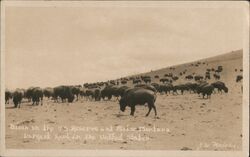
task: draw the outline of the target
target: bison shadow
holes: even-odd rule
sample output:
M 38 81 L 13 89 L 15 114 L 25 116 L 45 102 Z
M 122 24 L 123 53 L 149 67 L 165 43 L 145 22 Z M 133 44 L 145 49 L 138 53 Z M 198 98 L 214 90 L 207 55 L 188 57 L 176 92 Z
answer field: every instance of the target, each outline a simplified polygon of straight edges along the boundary
M 15 109 L 17 107 L 13 106 L 7 106 L 9 107 L 5 107 L 5 109 Z
M 119 118 L 120 117 L 127 117 L 131 115 L 125 115 L 117 113 L 118 114 L 111 114 L 114 115 L 114 116 Z

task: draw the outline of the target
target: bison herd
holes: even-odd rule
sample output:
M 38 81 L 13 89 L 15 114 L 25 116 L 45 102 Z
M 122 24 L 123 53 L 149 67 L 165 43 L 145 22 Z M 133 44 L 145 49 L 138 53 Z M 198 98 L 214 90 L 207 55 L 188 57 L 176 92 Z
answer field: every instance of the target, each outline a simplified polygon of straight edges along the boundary
M 155 103 L 157 94 L 163 94 L 182 95 L 186 93 L 191 93 L 196 94 L 200 97 L 209 99 L 213 93 L 228 93 L 228 88 L 224 82 L 220 81 L 220 74 L 223 70 L 223 66 L 219 66 L 215 68 L 206 69 L 205 75 L 196 75 L 195 73 L 187 74 L 187 69 L 178 73 L 174 74 L 175 68 L 170 69 L 172 72 L 165 74 L 161 77 L 158 75 L 154 75 L 152 80 L 151 76 L 144 75 L 140 76 L 134 76 L 121 78 L 116 80 L 112 80 L 104 82 L 88 83 L 81 85 L 73 85 L 75 86 L 63 85 L 52 88 L 50 87 L 43 89 L 39 87 L 31 87 L 27 89 L 17 89 L 13 92 L 6 90 L 5 93 L 5 103 L 8 104 L 10 99 L 12 99 L 15 108 L 20 108 L 21 103 L 25 100 L 32 103 L 32 105 L 43 105 L 43 99 L 46 98 L 58 103 L 62 102 L 62 103 L 66 102 L 71 103 L 80 99 L 88 101 L 119 101 L 120 109 L 123 112 L 127 106 L 131 108 L 131 115 L 134 115 L 136 105 L 148 104 L 149 112 L 145 115 L 148 116 L 153 108 L 156 116 L 157 114 Z M 211 83 L 207 81 L 211 79 L 210 72 L 214 72 L 215 81 Z M 237 75 L 236 82 L 242 81 L 242 75 Z M 177 83 L 177 80 L 181 79 L 182 77 L 185 83 Z M 203 63 L 200 62 L 189 66 L 198 66 Z

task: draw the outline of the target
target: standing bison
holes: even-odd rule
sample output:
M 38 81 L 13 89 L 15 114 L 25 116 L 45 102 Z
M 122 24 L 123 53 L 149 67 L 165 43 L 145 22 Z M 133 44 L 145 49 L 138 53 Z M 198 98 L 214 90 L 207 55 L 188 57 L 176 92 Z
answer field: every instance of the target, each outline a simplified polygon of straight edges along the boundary
M 241 75 L 237 75 L 236 78 L 236 82 L 240 82 L 243 78 L 243 76 Z
M 24 96 L 24 91 L 19 89 L 17 89 L 13 94 L 13 100 L 15 108 L 18 108 L 16 107 L 20 108 L 21 102 Z
M 33 104 L 32 105 L 36 104 L 37 105 L 38 105 L 40 101 L 42 106 L 43 102 L 43 91 L 40 87 L 36 87 L 34 88 L 33 88 L 31 92 L 31 96 Z
M 218 92 L 222 93 L 222 89 L 225 93 L 228 93 L 228 89 L 225 84 L 226 83 L 220 82 L 222 81 L 218 81 L 211 84 L 211 85 L 218 90 Z
M 66 102 L 65 101 L 67 98 L 68 102 L 71 102 L 69 103 L 73 102 L 74 98 L 74 94 L 72 92 L 72 88 L 68 86 L 57 86 L 59 87 L 55 87 L 54 90 L 54 98 L 57 102 L 58 101 L 58 97 L 61 98 L 62 102 Z
M 135 111 L 135 106 L 138 105 L 144 105 L 146 102 L 148 105 L 149 110 L 148 113 L 145 115 L 147 116 L 149 115 L 152 108 L 154 109 L 155 115 L 156 117 L 157 113 L 156 108 L 154 102 L 155 104 L 156 98 L 156 96 L 154 92 L 150 90 L 143 88 L 134 88 L 126 91 L 123 96 L 120 100 L 119 102 L 120 106 L 120 109 L 123 113 L 125 110 L 127 105 L 128 106 L 131 108 L 131 113 L 129 114 L 133 116 Z

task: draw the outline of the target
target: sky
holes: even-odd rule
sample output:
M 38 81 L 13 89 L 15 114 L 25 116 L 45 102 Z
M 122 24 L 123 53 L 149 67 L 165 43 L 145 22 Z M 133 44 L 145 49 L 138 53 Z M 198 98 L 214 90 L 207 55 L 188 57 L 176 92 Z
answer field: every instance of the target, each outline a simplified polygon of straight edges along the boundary
M 65 84 L 82 84 L 87 82 L 104 81 L 118 78 L 133 74 L 154 70 L 177 64 L 188 62 L 233 51 L 238 50 L 243 48 L 242 31 L 243 24 L 242 13 L 241 9 L 227 8 L 223 9 L 219 8 L 179 8 L 153 7 L 119 7 L 115 6 L 105 7 L 95 7 L 7 7 L 5 13 L 5 85 L 7 89 L 23 88 L 27 88 L 31 86 L 50 87 Z

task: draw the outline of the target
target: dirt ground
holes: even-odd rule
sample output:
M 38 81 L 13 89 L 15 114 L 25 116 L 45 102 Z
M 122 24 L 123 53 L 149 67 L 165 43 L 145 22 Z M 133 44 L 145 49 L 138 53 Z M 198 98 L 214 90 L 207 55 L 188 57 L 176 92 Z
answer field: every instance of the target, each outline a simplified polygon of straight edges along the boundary
M 60 148 L 93 149 L 133 149 L 172 150 L 190 149 L 195 150 L 240 150 L 242 146 L 241 141 L 241 126 L 242 118 L 241 114 L 242 104 L 242 95 L 239 89 L 227 94 L 214 94 L 211 99 L 202 99 L 196 94 L 185 93 L 184 95 L 158 95 L 156 103 L 158 114 L 157 118 L 152 111 L 148 118 L 145 115 L 148 109 L 146 106 L 137 106 L 135 116 L 133 117 L 129 115 L 130 111 L 128 107 L 124 113 L 120 112 L 117 100 L 100 102 L 81 100 L 72 104 L 62 103 L 58 104 L 51 101 L 44 102 L 44 106 L 31 106 L 31 103 L 26 103 L 22 105 L 20 109 L 14 109 L 11 105 L 7 105 L 6 110 L 6 140 L 6 144 L 7 148 L 37 148 L 41 149 Z M 55 128 L 50 134 L 50 139 L 41 139 L 39 142 L 38 138 L 24 138 L 24 134 L 37 134 L 44 135 L 48 132 L 43 131 L 44 125 Z M 69 131 L 65 130 L 74 126 L 98 128 L 98 129 L 112 126 L 113 131 L 111 132 L 106 131 L 102 132 L 93 130 L 87 131 Z M 97 137 L 102 134 L 113 134 L 116 136 L 123 136 L 122 139 L 101 140 L 86 139 L 84 135 L 89 134 Z M 65 135 L 68 133 L 70 138 L 75 134 L 79 135 L 82 139 L 77 139 L 73 140 L 68 138 L 55 139 L 56 135 Z M 159 128 L 165 130 L 157 132 L 144 131 L 138 127 L 151 128 Z M 131 128 L 135 127 L 139 130 L 134 131 L 116 131 L 116 129 L 124 127 Z M 145 139 L 128 139 L 127 136 L 132 134 L 137 137 L 140 135 Z M 66 127 L 64 132 L 57 129 L 58 126 Z M 31 126 L 38 126 L 39 130 L 31 130 Z M 15 130 L 13 125 L 18 126 Z M 25 126 L 29 129 L 24 131 Z

